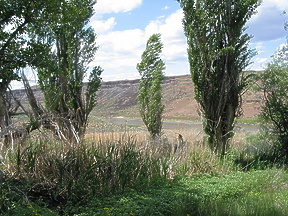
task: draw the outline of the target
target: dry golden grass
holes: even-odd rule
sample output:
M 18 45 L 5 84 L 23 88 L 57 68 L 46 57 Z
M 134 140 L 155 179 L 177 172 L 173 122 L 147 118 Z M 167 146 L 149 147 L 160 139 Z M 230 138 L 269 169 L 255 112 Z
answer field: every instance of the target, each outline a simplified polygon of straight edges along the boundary
M 165 130 L 161 138 L 157 140 L 151 141 L 147 132 L 143 130 L 135 131 L 126 130 L 121 132 L 103 132 L 87 133 L 85 137 L 85 142 L 79 145 L 68 143 L 64 143 L 54 140 L 33 140 L 26 145 L 22 146 L 20 145 L 12 151 L 6 148 L 6 155 L 3 155 L 2 161 L 8 172 L 15 174 L 21 172 L 31 169 L 30 174 L 37 175 L 42 179 L 47 178 L 46 174 L 57 176 L 54 172 L 59 168 L 57 164 L 63 164 L 68 163 L 69 167 L 71 162 L 79 161 L 79 166 L 85 166 L 95 159 L 90 152 L 98 152 L 104 160 L 111 149 L 117 149 L 113 155 L 116 162 L 121 156 L 122 152 L 131 149 L 139 154 L 140 158 L 149 158 L 156 163 L 159 163 L 159 167 L 166 167 L 165 176 L 172 179 L 176 175 L 188 175 L 201 173 L 210 174 L 226 174 L 236 169 L 232 158 L 222 160 L 210 150 L 204 142 L 204 134 L 198 130 L 185 130 Z M 231 142 L 231 147 L 237 152 L 241 151 L 245 148 L 246 142 L 245 138 L 246 134 L 240 131 Z
M 85 136 L 86 140 L 103 146 L 104 143 L 117 143 L 120 145 L 124 143 L 129 143 L 129 140 L 133 139 L 137 145 L 136 148 L 140 151 L 151 155 L 151 157 L 163 158 L 164 157 L 169 161 L 170 167 L 169 169 L 171 178 L 175 175 L 188 175 L 198 173 L 217 174 L 226 174 L 230 172 L 235 168 L 231 160 L 222 160 L 217 156 L 211 152 L 209 148 L 205 145 L 203 140 L 204 134 L 198 130 L 190 130 L 184 129 L 182 130 L 165 130 L 161 138 L 156 141 L 150 141 L 148 133 L 144 131 L 112 132 L 90 133 Z M 231 141 L 231 147 L 236 149 L 237 151 L 243 149 L 245 145 L 245 133 L 235 135 L 237 136 Z

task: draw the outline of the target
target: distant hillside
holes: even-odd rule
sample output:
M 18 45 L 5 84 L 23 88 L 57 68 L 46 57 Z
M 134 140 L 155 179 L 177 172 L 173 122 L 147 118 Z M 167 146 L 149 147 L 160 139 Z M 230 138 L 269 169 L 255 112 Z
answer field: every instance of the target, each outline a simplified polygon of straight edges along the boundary
M 97 100 L 98 104 L 91 115 L 100 116 L 138 116 L 137 100 L 137 96 L 139 84 L 139 80 L 123 80 L 121 81 L 117 81 L 103 82 L 101 88 L 97 94 L 98 96 Z M 198 106 L 194 98 L 193 85 L 190 75 L 183 75 L 181 76 L 175 76 L 165 77 L 163 84 L 163 102 L 165 106 L 165 112 L 164 114 L 166 118 L 176 118 L 195 119 L 199 119 L 198 111 Z M 252 117 L 258 114 L 260 109 L 261 99 L 260 95 L 256 94 L 249 90 L 244 96 L 243 104 L 244 118 Z M 38 101 L 43 102 L 43 95 L 38 87 L 33 87 L 34 93 Z M 25 90 L 13 90 L 14 93 L 17 98 L 21 98 L 25 102 Z
M 126 80 L 122 81 L 103 82 L 100 90 L 98 93 L 98 104 L 93 114 L 108 115 L 130 115 L 135 116 L 139 115 L 137 105 L 137 95 L 139 84 L 139 80 Z M 174 76 L 166 77 L 163 83 L 163 102 L 165 106 L 165 118 L 181 118 L 198 119 L 198 106 L 194 98 L 194 94 L 192 81 L 190 75 L 184 75 L 182 76 Z M 259 94 L 248 91 L 244 96 L 243 104 L 244 118 L 253 117 L 259 113 L 261 98 Z

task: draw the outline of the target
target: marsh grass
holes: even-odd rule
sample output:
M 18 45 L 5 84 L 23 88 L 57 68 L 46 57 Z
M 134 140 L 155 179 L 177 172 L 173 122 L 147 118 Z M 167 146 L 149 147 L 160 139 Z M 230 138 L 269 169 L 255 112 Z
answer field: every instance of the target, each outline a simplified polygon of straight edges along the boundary
M 222 159 L 212 153 L 203 142 L 203 134 L 196 130 L 165 131 L 160 139 L 151 141 L 147 132 L 142 130 L 134 131 L 125 130 L 109 132 L 98 132 L 86 134 L 85 141 L 78 145 L 35 137 L 24 144 L 5 149 L 5 154 L 2 160 L 1 168 L 5 173 L 5 184 L 1 184 L 0 199 L 2 203 L 0 213 L 6 211 L 11 212 L 25 208 L 32 202 L 36 202 L 41 206 L 47 206 L 54 211 L 60 214 L 72 215 L 77 213 L 82 215 L 104 215 L 108 213 L 113 215 L 146 215 L 252 215 L 256 212 L 264 213 L 259 215 L 276 215 L 282 212 L 287 213 L 285 193 L 281 191 L 287 188 L 287 177 L 282 170 L 278 173 L 273 171 L 262 174 L 255 172 L 242 173 L 242 167 L 235 164 L 235 160 L 242 154 L 252 158 L 254 153 L 247 151 L 251 145 L 261 145 L 257 134 L 248 139 L 246 134 L 238 134 L 231 143 L 231 151 Z M 122 204 L 124 198 L 129 206 Z M 107 202 L 104 206 L 96 203 Z M 251 205 L 257 211 L 250 210 Z M 88 213 L 81 214 L 84 210 Z M 87 203 L 93 206 L 87 207 Z M 10 199 L 12 193 L 14 198 Z M 115 203 L 119 203 L 118 207 Z
M 158 159 L 154 163 L 162 163 L 162 166 L 167 166 L 167 172 L 165 176 L 171 179 L 176 175 L 189 175 L 197 173 L 216 174 L 226 174 L 234 170 L 234 165 L 232 160 L 221 160 L 221 158 L 211 153 L 210 149 L 205 144 L 203 141 L 203 134 L 197 130 L 165 130 L 160 140 L 150 141 L 148 133 L 144 131 L 102 133 L 95 133 L 87 134 L 86 138 L 91 142 L 104 143 L 99 146 L 105 146 L 105 143 L 109 143 L 113 140 L 117 140 L 121 143 L 125 142 L 132 137 L 135 139 L 135 147 L 138 151 L 143 152 L 150 157 Z M 179 137 L 179 136 L 181 136 L 181 141 Z
M 11 177 L 23 182 L 28 187 L 24 189 L 27 197 L 31 197 L 36 199 L 40 197 L 52 205 L 60 204 L 64 204 L 68 201 L 73 202 L 81 202 L 85 203 L 92 196 L 102 197 L 124 191 L 128 188 L 144 188 L 150 185 L 159 184 L 167 179 L 171 179 L 171 166 L 172 160 L 165 151 L 154 151 L 149 147 L 150 143 L 136 141 L 136 134 L 132 135 L 127 133 L 122 134 L 101 134 L 101 136 L 96 135 L 86 142 L 77 145 L 53 140 L 30 140 L 28 146 L 23 146 L 19 145 L 16 150 L 11 151 L 6 155 L 5 162 L 5 173 Z

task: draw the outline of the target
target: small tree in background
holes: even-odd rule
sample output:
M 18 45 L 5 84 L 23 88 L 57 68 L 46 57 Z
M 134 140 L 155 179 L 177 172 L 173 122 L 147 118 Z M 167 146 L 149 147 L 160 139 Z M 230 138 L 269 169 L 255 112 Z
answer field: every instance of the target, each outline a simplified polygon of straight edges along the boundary
M 202 114 L 204 118 L 204 130 L 208 137 L 208 143 L 213 151 L 222 155 L 225 154 L 229 140 L 233 135 L 234 122 L 235 118 L 241 114 L 241 96 L 247 84 L 247 78 L 243 71 L 249 64 L 254 52 L 248 49 L 249 36 L 243 33 L 245 24 L 254 12 L 258 4 L 258 0 L 237 0 L 233 1 L 227 0 L 179 0 L 184 12 L 184 16 L 183 23 L 188 45 L 188 54 L 191 74 L 195 87 L 195 97 L 200 106 Z
M 139 85 L 138 99 L 139 111 L 143 121 L 147 128 L 149 132 L 152 139 L 156 139 L 156 138 L 161 136 L 162 128 L 162 115 L 164 110 L 164 106 L 161 101 L 162 99 L 161 87 L 161 83 L 164 78 L 163 70 L 165 70 L 165 63 L 161 60 L 160 55 L 162 51 L 163 45 L 160 40 L 161 34 L 154 34 L 147 40 L 146 48 L 141 57 L 142 61 L 137 65 L 137 69 L 140 73 L 141 77 Z
M 264 104 L 262 114 L 266 123 L 266 131 L 273 136 L 274 151 L 276 151 L 271 154 L 276 154 L 273 156 L 288 159 L 288 93 L 287 89 L 288 85 L 288 43 L 279 52 L 275 54 L 274 59 L 268 64 L 267 68 L 261 76 L 261 87 L 264 93 Z

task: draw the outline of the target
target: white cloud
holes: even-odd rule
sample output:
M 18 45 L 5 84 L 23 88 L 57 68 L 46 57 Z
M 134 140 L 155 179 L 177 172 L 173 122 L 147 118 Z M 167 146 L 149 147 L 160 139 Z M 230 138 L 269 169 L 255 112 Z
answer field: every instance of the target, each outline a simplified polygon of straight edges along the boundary
M 262 42 L 258 42 L 254 44 L 250 44 L 252 45 L 253 45 L 253 46 L 256 50 L 258 55 L 263 54 L 265 54 L 267 51 L 264 43 Z
M 181 9 L 179 9 L 165 20 L 165 24 L 161 26 L 161 31 L 163 35 L 163 38 L 171 39 L 182 38 L 183 40 L 184 36 L 182 22 L 183 17 L 183 13 Z
M 157 19 L 164 19 L 165 17 L 165 15 L 160 15 L 162 16 L 158 16 Z
M 113 31 L 113 28 L 116 24 L 116 20 L 113 18 L 98 21 L 92 24 L 98 34 L 97 42 L 100 47 L 95 60 L 95 64 L 102 66 L 105 70 L 102 76 L 104 80 L 127 79 L 131 79 L 140 78 L 135 66 L 141 61 L 141 55 L 145 49 L 145 45 L 149 37 L 156 32 L 162 35 L 161 39 L 164 45 L 162 57 L 166 64 L 166 75 L 189 74 L 189 68 L 187 58 L 187 44 L 182 25 L 183 13 L 180 9 L 166 17 L 160 16 L 156 19 L 151 21 L 144 29 L 131 29 L 120 31 Z M 248 33 L 255 36 L 251 43 L 251 47 L 255 47 L 259 54 L 251 61 L 255 62 L 248 69 L 262 70 L 270 59 L 270 57 L 274 52 L 287 33 L 284 29 L 285 16 L 282 11 L 288 7 L 287 0 L 264 0 L 262 4 L 258 9 L 258 14 L 254 15 L 251 20 L 247 23 L 249 27 Z M 104 11 L 117 12 L 122 12 L 131 10 L 141 4 L 141 1 L 133 1 L 134 7 L 131 3 L 129 7 L 128 1 L 121 1 L 121 8 L 116 2 L 112 8 L 112 0 L 107 0 L 106 9 L 104 3 L 99 0 L 102 5 L 102 14 Z M 126 2 L 125 8 L 123 4 Z
M 246 69 L 249 70 L 257 70 L 255 71 L 263 70 L 265 69 L 267 64 L 270 60 L 270 58 L 264 57 L 255 57 L 253 60 L 253 65 L 252 65 Z
M 270 59 L 266 58 L 256 58 L 257 62 L 255 63 L 262 64 L 268 61 Z
M 271 6 L 275 5 L 278 9 L 282 11 L 287 10 L 288 10 L 288 7 L 287 0 L 264 0 L 264 1 L 267 5 L 269 4 Z
M 96 20 L 91 22 L 91 26 L 92 26 L 97 34 L 103 34 L 108 32 L 112 30 L 115 25 L 117 24 L 114 17 L 109 18 L 107 21 L 100 20 Z
M 285 41 L 288 34 L 284 27 L 285 21 L 287 21 L 287 16 L 284 15 L 284 10 L 288 11 L 288 7 L 287 0 L 263 0 L 262 4 L 257 8 L 258 13 L 252 16 L 250 20 L 247 23 L 248 28 L 247 33 L 253 36 L 251 41 L 250 46 L 254 48 L 258 51 L 258 55 L 257 55 L 252 59 L 253 63 L 249 69 L 259 70 L 263 70 L 266 66 L 269 61 L 271 61 L 271 57 L 276 51 L 278 46 Z
M 247 26 L 250 28 L 246 31 L 250 34 L 254 36 L 252 40 L 253 42 L 275 40 L 286 36 L 287 34 L 284 29 L 285 17 L 283 13 L 284 10 L 288 10 L 287 0 L 264 0 L 260 6 L 257 9 L 258 12 L 254 15 L 251 18 L 247 23 Z
M 142 4 L 142 0 L 98 0 L 94 7 L 96 14 L 114 13 L 125 12 L 131 11 Z
M 142 45 L 143 45 L 144 39 L 144 33 L 142 30 L 138 29 L 133 29 L 135 30 L 130 30 L 118 31 L 110 32 L 107 34 L 98 36 L 98 43 L 102 49 L 108 52 L 109 53 L 115 53 L 113 52 L 125 54 L 130 53 L 134 54 L 137 49 Z
M 183 29 L 182 25 L 183 13 L 181 9 L 179 9 L 174 13 L 172 14 L 163 21 L 157 20 L 151 21 L 149 25 L 145 28 L 145 32 L 149 35 L 153 34 L 154 33 L 161 33 L 163 38 L 170 39 L 181 37 L 183 35 Z
M 183 15 L 181 10 L 178 10 L 165 19 L 162 18 L 157 20 L 151 21 L 144 30 L 138 29 L 134 29 L 119 31 L 113 31 L 113 27 L 116 23 L 115 20 L 99 21 L 92 23 L 93 27 L 97 29 L 96 25 L 102 32 L 98 34 L 97 42 L 99 47 L 94 63 L 91 66 L 100 64 L 105 70 L 102 76 L 104 80 L 117 79 L 132 79 L 139 78 L 139 75 L 136 69 L 136 65 L 141 61 L 141 56 L 145 48 L 146 42 L 151 35 L 155 33 L 161 33 L 161 40 L 164 45 L 162 57 L 166 64 L 166 74 L 169 75 L 183 74 L 184 73 L 188 74 L 187 50 L 186 39 L 183 32 L 182 23 L 182 19 Z M 100 26 L 104 25 L 108 24 L 105 29 Z
M 146 39 L 155 33 L 161 33 L 162 37 L 162 41 L 164 45 L 163 50 L 163 54 L 164 60 L 168 61 L 179 58 L 180 57 L 185 57 L 186 55 L 187 47 L 186 43 L 186 39 L 184 35 L 182 24 L 183 14 L 182 9 L 178 10 L 174 13 L 169 16 L 166 20 L 162 22 L 158 20 L 152 21 L 145 29 L 145 31 Z
M 135 79 L 139 77 L 138 73 L 136 73 L 136 66 L 139 61 L 145 40 L 144 31 L 137 29 L 132 30 L 118 31 L 112 31 L 102 35 L 98 35 L 98 39 L 97 40 L 99 47 L 94 63 L 90 66 L 99 65 L 105 70 L 102 76 L 104 80 L 112 80 Z
M 164 6 L 166 7 L 162 8 L 162 10 L 167 10 L 171 8 L 168 6 Z

